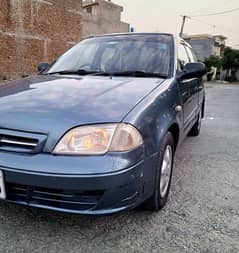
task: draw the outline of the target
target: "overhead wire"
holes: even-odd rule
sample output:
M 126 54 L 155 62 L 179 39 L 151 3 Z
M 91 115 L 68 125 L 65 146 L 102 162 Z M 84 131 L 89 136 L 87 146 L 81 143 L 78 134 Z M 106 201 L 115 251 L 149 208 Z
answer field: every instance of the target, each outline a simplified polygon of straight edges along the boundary
M 191 15 L 187 15 L 186 18 L 195 20 L 202 23 L 212 27 L 215 29 L 217 28 L 222 29 L 225 31 L 230 32 L 236 32 L 234 31 L 233 31 L 227 28 L 213 24 L 209 23 L 197 18 L 198 17 L 207 17 L 221 15 L 230 13 L 234 12 L 239 11 L 239 7 L 235 8 L 229 10 L 218 12 L 211 13 L 205 14 Z
M 206 13 L 202 14 L 193 14 L 193 13 L 190 15 L 184 15 L 183 18 L 185 18 L 193 20 L 204 24 L 205 25 L 212 27 L 214 32 L 213 33 L 217 32 L 215 31 L 218 30 L 223 30 L 228 33 L 234 34 L 236 33 L 235 29 L 234 31 L 229 28 L 228 28 L 214 24 L 206 22 L 203 20 L 197 18 L 200 17 L 210 17 L 214 16 L 225 15 L 231 13 L 237 12 L 239 11 L 239 7 L 235 7 L 237 8 L 228 9 L 223 11 L 213 12 Z M 225 0 L 225 4 L 232 3 L 232 0 Z M 209 3 L 211 7 L 212 2 L 209 2 Z M 197 11 L 200 12 L 200 10 Z M 201 11 L 203 11 L 202 9 Z M 214 4 L 214 1 L 213 2 Z
M 236 32 L 232 30 L 224 27 L 222 26 L 220 26 L 206 22 L 200 19 L 193 17 L 190 16 L 190 19 L 200 22 L 206 25 L 210 26 L 215 29 L 218 28 L 218 29 L 222 29 L 223 30 L 231 33 L 232 31 L 233 33 Z
M 193 15 L 189 16 L 192 17 L 205 17 L 212 16 L 221 15 L 234 12 L 239 11 L 239 7 L 237 8 L 236 8 L 220 12 L 211 13 L 207 14 Z

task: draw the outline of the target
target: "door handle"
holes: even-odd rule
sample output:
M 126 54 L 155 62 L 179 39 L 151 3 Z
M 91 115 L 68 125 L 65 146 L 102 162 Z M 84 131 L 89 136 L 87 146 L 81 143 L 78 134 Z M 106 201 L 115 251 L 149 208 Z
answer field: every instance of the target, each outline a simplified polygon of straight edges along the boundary
M 194 91 L 195 89 L 195 92 L 201 91 L 203 88 L 202 86 L 197 86 L 199 87 L 195 87 Z
M 191 95 L 190 94 L 187 90 L 186 92 L 183 92 L 182 95 L 183 97 L 187 97 Z

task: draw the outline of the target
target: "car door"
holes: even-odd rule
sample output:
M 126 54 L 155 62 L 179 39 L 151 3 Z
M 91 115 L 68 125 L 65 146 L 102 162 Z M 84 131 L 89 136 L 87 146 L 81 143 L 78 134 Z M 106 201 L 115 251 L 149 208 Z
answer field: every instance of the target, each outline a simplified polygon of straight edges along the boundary
M 195 78 L 195 85 L 194 90 L 196 98 L 195 102 L 197 102 L 195 106 L 197 107 L 201 105 L 203 103 L 204 97 L 204 91 L 203 78 Z M 197 59 L 190 46 L 186 45 L 185 46 L 186 50 L 188 54 L 188 56 L 190 60 L 190 62 L 197 62 Z
M 196 118 L 196 113 L 198 101 L 196 87 L 198 82 L 196 78 L 192 78 L 194 79 L 179 80 L 179 88 L 182 98 L 183 105 L 184 119 L 184 131 L 189 131 Z M 183 71 L 184 68 L 186 64 L 191 62 L 185 47 L 185 43 L 180 43 L 178 47 L 178 70 L 179 72 Z

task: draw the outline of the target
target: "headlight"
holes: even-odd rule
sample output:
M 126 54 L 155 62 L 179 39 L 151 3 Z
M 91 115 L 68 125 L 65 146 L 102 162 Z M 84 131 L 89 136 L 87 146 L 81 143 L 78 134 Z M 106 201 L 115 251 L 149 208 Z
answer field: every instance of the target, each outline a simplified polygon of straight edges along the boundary
M 54 154 L 77 155 L 105 154 L 109 151 L 118 152 L 123 151 L 127 151 L 138 147 L 144 143 L 141 136 L 137 129 L 130 125 L 121 123 L 122 124 L 105 124 L 101 125 L 85 126 L 74 128 L 64 135 L 55 148 L 53 152 Z

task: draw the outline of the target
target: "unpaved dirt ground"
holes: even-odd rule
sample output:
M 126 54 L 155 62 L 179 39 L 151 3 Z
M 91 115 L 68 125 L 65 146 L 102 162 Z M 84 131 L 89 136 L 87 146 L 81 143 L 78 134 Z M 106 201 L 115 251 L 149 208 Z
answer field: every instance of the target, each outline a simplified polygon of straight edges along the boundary
M 207 111 L 200 137 L 194 138 L 187 138 L 178 151 L 176 158 L 172 186 L 169 202 L 166 208 L 158 213 L 151 213 L 140 209 L 113 216 L 103 217 L 87 217 L 72 215 L 66 215 L 48 211 L 29 208 L 4 203 L 0 203 L 0 252 L 25 252 L 29 253 L 44 252 L 60 253 L 97 252 L 152 252 L 175 253 L 191 252 L 212 253 L 239 253 L 239 86 L 233 85 L 217 85 L 209 84 L 207 90 Z
M 5 82 L 1 80 L 0 81 L 0 86 L 5 84 Z

